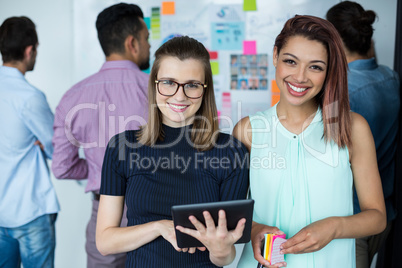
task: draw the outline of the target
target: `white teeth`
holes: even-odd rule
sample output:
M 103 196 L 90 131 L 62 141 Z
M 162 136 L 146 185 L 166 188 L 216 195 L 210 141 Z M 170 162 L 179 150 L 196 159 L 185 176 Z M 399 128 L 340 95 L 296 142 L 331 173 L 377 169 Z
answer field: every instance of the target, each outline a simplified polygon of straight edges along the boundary
M 188 106 L 179 106 L 172 104 L 169 103 L 170 106 L 176 109 L 182 110 L 186 108 Z
M 302 88 L 296 87 L 292 85 L 289 83 L 288 84 L 292 90 L 300 93 L 301 92 L 305 91 L 307 88 Z

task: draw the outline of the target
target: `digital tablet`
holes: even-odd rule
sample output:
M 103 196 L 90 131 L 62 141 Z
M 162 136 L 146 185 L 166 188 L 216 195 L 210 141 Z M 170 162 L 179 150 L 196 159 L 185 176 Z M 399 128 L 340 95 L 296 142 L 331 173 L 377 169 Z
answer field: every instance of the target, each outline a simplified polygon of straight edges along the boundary
M 171 210 L 175 227 L 178 225 L 188 228 L 195 229 L 195 228 L 188 218 L 192 215 L 196 217 L 199 221 L 205 225 L 205 220 L 203 215 L 203 211 L 209 211 L 216 225 L 218 224 L 218 213 L 221 209 L 225 211 L 227 223 L 227 227 L 229 231 L 235 229 L 239 220 L 245 217 L 246 221 L 242 237 L 235 243 L 246 243 L 250 241 L 251 234 L 252 220 L 254 201 L 253 199 L 246 199 L 244 200 L 239 200 L 203 203 L 184 205 L 178 205 L 172 206 Z M 193 237 L 183 233 L 176 229 L 175 230 L 178 247 L 182 248 L 197 247 L 203 247 L 204 245 L 200 241 Z

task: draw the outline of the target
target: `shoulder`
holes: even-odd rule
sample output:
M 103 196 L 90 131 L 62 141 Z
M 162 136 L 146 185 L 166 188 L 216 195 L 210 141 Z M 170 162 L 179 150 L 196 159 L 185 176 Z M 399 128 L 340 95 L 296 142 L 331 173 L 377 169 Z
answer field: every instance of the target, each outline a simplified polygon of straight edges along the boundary
M 105 159 L 108 158 L 114 159 L 118 158 L 122 160 L 127 159 L 129 155 L 142 145 L 137 142 L 136 136 L 137 130 L 128 130 L 115 135 L 109 141 L 106 150 L 105 155 Z
M 82 80 L 75 84 L 64 94 L 63 99 L 66 98 L 71 97 L 77 94 L 78 94 L 82 93 L 80 92 L 86 89 L 86 87 L 95 83 L 98 82 L 99 78 L 102 75 L 98 72 L 96 73 L 91 75 Z
M 72 103 L 78 104 L 74 102 L 76 101 L 75 100 L 76 96 L 79 96 L 86 86 L 91 80 L 94 75 L 88 77 L 83 80 L 79 82 L 74 85 L 64 93 L 60 101 L 59 106 L 65 106 L 69 104 L 69 103 L 73 104 Z
M 31 106 L 36 107 L 41 106 L 43 105 L 48 106 L 48 102 L 47 101 L 46 96 L 43 92 L 32 85 L 28 83 L 27 82 L 26 91 L 26 92 L 23 97 L 25 105 L 26 106 Z
M 399 80 L 398 75 L 398 73 L 389 67 L 385 65 L 381 64 L 378 64 L 378 69 L 383 72 L 387 73 L 390 76 Z
M 149 74 L 146 73 L 142 71 L 138 71 L 138 75 L 141 81 L 145 82 L 147 85 L 149 78 Z
M 238 139 L 233 135 L 226 133 L 219 132 L 218 137 L 216 143 L 218 145 L 228 144 L 232 146 L 243 146 L 243 145 L 239 139 Z
M 352 153 L 353 149 L 357 150 L 357 148 L 361 148 L 363 146 L 372 142 L 373 138 L 371 130 L 369 125 L 367 121 L 364 117 L 359 114 L 354 112 L 350 112 L 351 114 L 351 136 L 352 148 L 349 148 L 350 153 L 352 156 Z
M 235 126 L 233 130 L 233 136 L 244 144 L 249 151 L 251 150 L 252 138 L 252 128 L 249 115 L 246 117 L 242 118 Z
M 118 147 L 130 145 L 137 144 L 137 137 L 139 130 L 126 130 L 126 131 L 119 133 L 112 137 L 109 142 L 109 145 L 114 145 L 112 146 L 118 145 L 120 146 Z
M 239 131 L 242 132 L 245 130 L 250 130 L 252 129 L 251 124 L 250 118 L 248 115 L 237 122 L 233 130 L 233 134 L 236 138 L 238 133 L 239 135 Z
M 101 74 L 98 72 L 82 80 L 74 85 L 64 93 L 56 109 L 56 114 L 62 112 L 67 114 L 70 110 L 79 105 L 88 103 L 87 101 L 83 101 L 82 98 L 84 95 L 84 91 L 88 96 L 90 87 L 95 84 L 100 82 L 100 78 Z M 92 88 L 97 89 L 96 86 Z M 93 104 L 91 102 L 89 105 Z M 92 107 L 87 107 L 90 108 Z
M 353 112 L 350 112 L 351 116 L 352 131 L 352 135 L 356 132 L 358 133 L 362 131 L 370 131 L 370 128 L 368 124 L 366 119 L 361 115 L 357 113 Z
M 245 144 L 243 144 L 241 140 L 238 139 L 232 135 L 225 133 L 219 133 L 214 148 L 216 150 L 224 150 L 225 154 L 234 156 L 235 155 L 244 155 L 248 153 L 248 149 Z
M 40 90 L 33 85 L 31 84 L 27 81 L 23 79 L 19 79 L 13 83 L 13 89 L 17 89 L 18 91 L 15 90 L 13 91 L 18 92 L 21 98 L 24 99 L 28 100 L 32 98 L 45 98 L 45 94 Z

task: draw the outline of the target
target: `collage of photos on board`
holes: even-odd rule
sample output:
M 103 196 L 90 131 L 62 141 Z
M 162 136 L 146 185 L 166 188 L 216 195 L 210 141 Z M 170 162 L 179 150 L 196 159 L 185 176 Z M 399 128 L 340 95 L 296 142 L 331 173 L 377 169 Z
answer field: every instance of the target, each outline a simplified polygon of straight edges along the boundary
M 268 82 L 267 78 L 268 74 L 268 54 L 245 55 L 240 54 L 240 55 L 230 55 L 231 63 L 231 79 L 230 90 L 268 90 Z

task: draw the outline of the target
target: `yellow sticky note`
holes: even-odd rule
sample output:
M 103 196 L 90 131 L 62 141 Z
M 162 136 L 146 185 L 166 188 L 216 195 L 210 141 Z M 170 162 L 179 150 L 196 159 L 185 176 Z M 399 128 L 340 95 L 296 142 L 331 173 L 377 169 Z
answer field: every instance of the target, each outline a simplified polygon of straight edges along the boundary
M 243 3 L 243 10 L 246 11 L 256 11 L 257 9 L 257 7 L 256 0 L 244 0 Z
M 165 15 L 174 15 L 175 13 L 175 2 L 171 1 L 173 2 L 162 2 L 162 13 L 160 14 Z
M 219 62 L 217 61 L 213 61 L 209 62 L 211 63 L 212 74 L 214 75 L 218 75 L 219 73 Z

